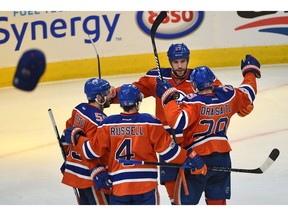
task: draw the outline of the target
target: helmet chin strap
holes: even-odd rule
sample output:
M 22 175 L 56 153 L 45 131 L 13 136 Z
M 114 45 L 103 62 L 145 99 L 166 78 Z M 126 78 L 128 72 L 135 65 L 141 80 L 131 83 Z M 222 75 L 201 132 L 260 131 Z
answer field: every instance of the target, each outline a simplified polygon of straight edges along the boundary
M 101 97 L 105 99 L 104 100 L 103 102 L 100 102 L 96 96 L 95 100 L 103 109 L 105 102 L 106 104 L 107 98 L 106 96 L 102 97 L 104 96 Z

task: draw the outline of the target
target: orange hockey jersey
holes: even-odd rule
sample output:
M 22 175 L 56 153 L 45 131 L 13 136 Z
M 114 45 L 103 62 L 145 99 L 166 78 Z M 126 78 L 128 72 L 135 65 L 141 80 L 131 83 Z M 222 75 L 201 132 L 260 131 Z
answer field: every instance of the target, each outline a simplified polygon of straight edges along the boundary
M 235 88 L 231 85 L 227 85 L 215 88 L 212 94 L 190 94 L 178 104 L 177 101 L 170 101 L 164 108 L 164 112 L 170 126 L 171 126 L 177 130 L 183 130 L 184 140 L 183 144 L 181 146 L 188 150 L 188 149 L 192 148 L 201 156 L 210 154 L 214 152 L 218 152 L 222 153 L 231 151 L 231 148 L 228 142 L 227 135 L 227 131 L 231 117 L 242 109 L 246 107 L 254 101 L 257 90 L 256 85 L 256 80 L 254 74 L 248 72 L 239 88 Z
M 90 176 L 90 169 L 92 169 L 99 163 L 106 164 L 105 157 L 101 160 L 97 159 L 92 161 L 87 160 L 84 155 L 76 151 L 73 151 L 71 147 L 68 147 L 66 159 L 66 163 L 65 170 L 63 174 L 62 183 L 63 183 L 72 187 L 79 188 L 86 188 L 94 186 L 94 182 Z M 73 109 L 71 117 L 66 121 L 66 128 L 73 126 L 77 126 L 83 129 L 87 137 L 93 137 L 97 130 L 98 125 L 103 119 L 107 117 L 103 112 L 95 107 L 90 105 L 86 103 L 81 103 Z
M 113 115 L 104 119 L 99 126 L 96 135 L 90 141 L 83 137 L 78 140 L 77 148 L 82 148 L 83 153 L 87 159 L 99 158 L 109 152 L 109 157 L 108 168 L 109 174 L 113 183 L 112 189 L 112 193 L 117 196 L 141 194 L 149 191 L 156 187 L 157 187 L 158 170 L 156 166 L 146 165 L 127 165 L 118 163 L 117 159 L 120 158 L 128 160 L 131 159 L 158 162 L 157 153 L 162 156 L 166 162 L 183 163 L 187 157 L 187 151 L 181 148 L 173 142 L 170 136 L 164 128 L 161 122 L 156 118 L 149 114 L 142 114 L 136 113 L 128 115 L 126 114 Z

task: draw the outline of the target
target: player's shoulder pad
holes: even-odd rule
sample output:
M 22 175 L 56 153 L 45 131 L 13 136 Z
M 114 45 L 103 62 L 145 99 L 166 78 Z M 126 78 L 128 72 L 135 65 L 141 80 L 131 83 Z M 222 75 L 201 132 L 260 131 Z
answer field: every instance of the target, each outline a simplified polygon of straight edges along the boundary
M 223 92 L 227 93 L 230 92 L 234 92 L 235 90 L 233 86 L 231 85 L 221 85 L 223 86 L 219 86 L 212 91 L 217 92 Z
M 191 101 L 196 99 L 197 98 L 197 94 L 195 93 L 190 93 L 185 96 L 187 97 L 183 97 L 181 101 Z
M 181 102 L 187 103 L 191 103 L 198 102 L 202 100 L 201 95 L 194 93 L 190 93 L 188 94 L 179 101 L 178 99 L 178 103 L 183 103 Z
M 122 122 L 119 120 L 121 115 L 117 114 L 113 114 L 115 115 L 111 115 L 102 120 L 101 124 L 100 122 L 101 125 L 105 124 L 120 123 Z
M 160 120 L 152 115 L 148 113 L 138 113 L 140 114 L 129 116 L 124 116 L 120 114 L 112 115 L 109 116 L 103 120 L 100 124 L 100 126 L 105 125 L 111 125 L 127 123 L 132 123 L 142 124 L 140 123 L 147 124 L 145 123 L 152 124 L 162 124 Z
M 84 116 L 85 116 L 92 121 L 96 123 L 100 123 L 103 119 L 107 117 L 105 113 L 97 108 L 88 104 L 89 103 L 81 103 L 75 107 L 76 110 Z
M 78 109 L 82 110 L 86 110 L 88 106 L 88 103 L 82 103 L 78 104 L 75 108 L 76 109 L 80 110 Z
M 138 115 L 138 119 L 137 119 L 139 123 L 147 123 L 158 124 L 162 124 L 160 120 L 156 117 L 148 113 L 140 113 L 142 114 Z
M 213 92 L 220 98 L 221 98 L 225 97 L 226 99 L 226 100 L 230 98 L 235 94 L 235 90 L 233 86 L 231 85 L 222 85 L 224 86 L 220 86 L 214 89 Z

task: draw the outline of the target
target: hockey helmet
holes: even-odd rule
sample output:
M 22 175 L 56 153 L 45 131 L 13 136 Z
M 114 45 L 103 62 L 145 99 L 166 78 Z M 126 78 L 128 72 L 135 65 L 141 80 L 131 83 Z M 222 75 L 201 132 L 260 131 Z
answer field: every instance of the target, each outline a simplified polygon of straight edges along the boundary
M 94 78 L 90 78 L 92 79 L 87 80 L 84 87 L 84 91 L 86 95 L 88 100 L 95 100 L 96 96 L 99 94 L 100 94 L 104 97 L 108 95 L 111 85 L 110 87 L 110 83 L 103 79 Z
M 174 60 L 183 59 L 187 59 L 185 58 L 189 59 L 190 55 L 190 51 L 186 45 L 182 43 L 183 44 L 172 44 L 169 48 L 167 52 L 167 55 L 169 59 L 169 61 Z
M 120 103 L 121 107 L 128 106 L 136 105 L 140 102 L 142 102 L 143 96 L 143 95 L 140 91 L 135 85 L 131 84 L 125 84 L 121 86 L 118 95 L 118 99 Z
M 213 84 L 214 78 L 215 80 L 215 76 L 214 74 L 209 67 L 204 66 L 200 66 L 195 68 L 190 75 L 190 81 L 191 85 L 198 89 L 198 90 L 202 90 L 207 88 L 211 88 Z

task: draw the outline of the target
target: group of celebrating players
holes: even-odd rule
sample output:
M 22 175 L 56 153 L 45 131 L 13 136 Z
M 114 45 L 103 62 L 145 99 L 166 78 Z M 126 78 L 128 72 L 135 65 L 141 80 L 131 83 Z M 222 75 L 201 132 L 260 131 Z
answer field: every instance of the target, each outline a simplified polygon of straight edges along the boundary
M 84 90 L 89 103 L 81 103 L 74 108 L 71 116 L 66 122 L 66 127 L 61 138 L 66 154 L 66 160 L 61 169 L 63 176 L 62 183 L 78 189 L 80 204 L 85 205 L 151 205 L 160 204 L 158 188 L 158 175 L 160 175 L 160 184 L 164 185 L 172 205 L 197 205 L 204 192 L 207 205 L 225 205 L 231 194 L 230 187 L 231 176 L 229 172 L 225 172 L 209 170 L 212 166 L 231 167 L 230 153 L 231 149 L 227 136 L 227 131 L 232 115 L 237 114 L 243 118 L 253 110 L 253 103 L 257 91 L 256 78 L 261 78 L 260 65 L 257 59 L 250 55 L 246 55 L 245 59 L 241 61 L 241 70 L 244 78 L 240 86 L 236 88 L 230 85 L 224 85 L 216 77 L 209 67 L 202 66 L 192 69 L 188 68 L 190 56 L 190 51 L 184 43 L 170 45 L 167 53 L 171 68 L 161 68 L 161 78 L 157 69 L 150 70 L 142 77 L 138 81 L 115 88 L 107 81 L 103 79 L 93 78 L 86 81 Z M 119 159 L 171 163 L 185 164 L 185 167 L 176 168 L 165 166 L 160 166 L 160 171 L 156 165 L 119 163 Z M 156 107 L 155 116 L 139 112 L 141 101 L 146 97 L 155 97 Z M 120 114 L 107 116 L 103 111 L 112 103 L 119 103 L 123 110 Z

